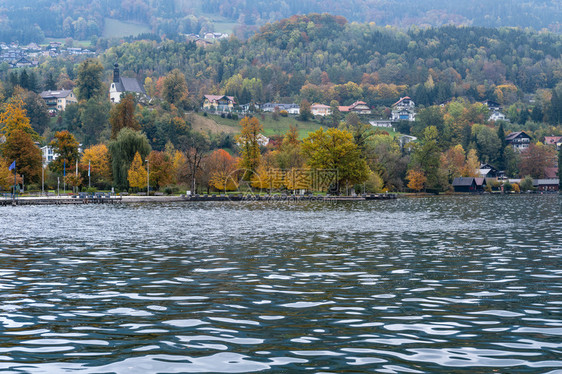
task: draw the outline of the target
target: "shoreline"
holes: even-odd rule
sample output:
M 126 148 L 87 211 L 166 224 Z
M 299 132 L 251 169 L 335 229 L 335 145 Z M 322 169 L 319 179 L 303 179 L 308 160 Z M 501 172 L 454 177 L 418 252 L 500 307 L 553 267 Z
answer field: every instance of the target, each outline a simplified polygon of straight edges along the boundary
M 96 196 L 83 197 L 75 196 L 19 197 L 15 199 L 8 198 L 0 199 L 0 206 L 41 205 L 72 205 L 95 204 L 147 203 L 193 202 L 217 202 L 270 201 L 319 201 L 328 202 L 390 200 L 397 199 L 397 194 L 373 194 L 354 196 L 307 196 L 299 195 L 295 196 L 291 195 L 203 195 L 187 196 L 183 195 L 179 196 L 113 196 L 109 197 L 105 196 L 100 197 Z

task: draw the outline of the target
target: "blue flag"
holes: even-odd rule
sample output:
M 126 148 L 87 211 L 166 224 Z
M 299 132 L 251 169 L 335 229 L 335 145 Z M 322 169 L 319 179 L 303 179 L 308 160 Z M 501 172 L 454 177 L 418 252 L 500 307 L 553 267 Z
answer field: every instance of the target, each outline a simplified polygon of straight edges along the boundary
M 64 178 L 66 175 L 66 162 L 64 159 L 63 164 L 63 169 L 64 167 L 63 174 Z
M 9 170 L 12 170 L 16 168 L 16 163 L 14 160 L 10 166 L 9 165 Z
M 90 177 L 90 162 L 89 160 L 88 173 L 88 177 Z

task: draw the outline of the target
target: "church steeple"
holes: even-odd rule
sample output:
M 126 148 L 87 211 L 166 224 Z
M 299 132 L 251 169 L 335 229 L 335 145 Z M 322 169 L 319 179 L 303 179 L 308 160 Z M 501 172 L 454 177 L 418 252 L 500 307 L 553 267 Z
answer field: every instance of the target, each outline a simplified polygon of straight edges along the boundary
M 120 78 L 119 75 L 119 67 L 118 63 L 115 63 L 114 65 L 113 82 L 115 83 L 119 83 Z

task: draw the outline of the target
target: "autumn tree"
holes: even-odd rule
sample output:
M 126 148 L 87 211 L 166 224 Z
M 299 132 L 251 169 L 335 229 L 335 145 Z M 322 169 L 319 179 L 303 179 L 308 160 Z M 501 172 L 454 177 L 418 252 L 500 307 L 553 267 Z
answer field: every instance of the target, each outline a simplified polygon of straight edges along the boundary
M 135 155 L 138 152 L 143 160 L 147 157 L 151 150 L 148 140 L 144 134 L 133 130 L 129 128 L 124 128 L 119 133 L 116 139 L 110 142 L 108 147 L 111 154 L 113 179 L 116 186 L 122 189 L 127 188 L 128 184 L 128 175 L 127 173 Z
M 18 174 L 25 175 L 25 180 L 35 183 L 39 183 L 41 175 L 42 159 L 41 150 L 36 146 L 30 134 L 20 129 L 14 129 L 3 145 L 3 154 L 5 158 L 10 164 L 15 160 Z
M 256 117 L 245 117 L 239 122 L 242 128 L 241 133 L 237 138 L 237 141 L 240 147 L 242 159 L 241 164 L 241 168 L 246 169 L 247 172 L 244 178 L 249 178 L 251 172 L 254 172 L 259 166 L 261 157 L 261 153 L 258 141 L 258 137 L 263 128 Z
M 105 144 L 98 144 L 85 149 L 80 162 L 80 170 L 87 175 L 88 167 L 90 170 L 90 181 L 97 185 L 108 185 L 111 181 L 111 163 L 109 151 Z
M 73 168 L 79 156 L 78 148 L 79 144 L 73 135 L 65 129 L 64 131 L 56 132 L 54 138 L 49 145 L 53 148 L 54 153 L 58 154 L 58 157 L 49 164 L 51 170 L 58 173 L 63 173 L 64 165 L 66 165 L 66 170 Z
M 116 138 L 118 133 L 125 127 L 130 128 L 134 130 L 140 130 L 140 125 L 137 121 L 135 117 L 135 109 L 136 105 L 134 96 L 131 94 L 127 94 L 122 98 L 120 102 L 113 107 L 110 112 L 109 122 L 111 126 L 112 134 L 112 139 Z
M 88 100 L 102 93 L 103 86 L 102 79 L 103 67 L 97 59 L 90 58 L 80 63 L 77 69 L 77 85 L 78 93 L 77 95 L 79 100 Z
M 308 160 L 308 164 L 311 168 L 320 170 L 324 169 L 337 171 L 340 188 L 345 186 L 362 183 L 367 180 L 369 173 L 369 169 L 365 161 L 361 156 L 361 152 L 353 141 L 353 137 L 350 132 L 343 130 L 331 128 L 326 131 L 322 128 L 309 134 L 303 141 L 302 146 L 302 153 Z
M 13 174 L 14 173 L 9 170 L 9 166 L 7 161 L 1 158 L 0 159 L 0 189 L 6 190 L 10 189 L 10 186 L 13 186 L 14 180 Z
M 533 178 L 538 179 L 546 177 L 547 169 L 556 167 L 556 152 L 554 148 L 539 143 L 537 144 L 531 144 L 528 148 L 523 150 L 520 155 L 519 168 L 520 176 L 523 177 L 529 175 Z
M 8 139 L 15 130 L 20 130 L 30 135 L 33 140 L 36 141 L 40 139 L 40 137 L 31 126 L 30 120 L 27 116 L 27 113 L 24 107 L 24 102 L 20 96 L 14 96 L 3 105 L 0 117 L 1 133 Z
M 311 105 L 309 101 L 305 99 L 303 99 L 300 104 L 299 119 L 303 121 L 307 121 L 313 117 L 311 110 Z
M 177 69 L 173 69 L 165 78 L 163 84 L 162 95 L 163 99 L 176 106 L 183 100 L 187 97 L 188 92 L 187 85 L 184 74 Z
M 411 189 L 419 192 L 420 191 L 424 188 L 425 184 L 427 181 L 427 179 L 423 171 L 420 170 L 410 169 L 407 174 L 406 179 L 409 181 L 407 186 Z
M 148 159 L 150 169 L 150 175 L 149 177 L 151 186 L 155 186 L 157 190 L 158 189 L 171 183 L 173 179 L 173 174 L 172 161 L 169 156 L 169 155 L 164 152 L 157 151 L 153 151 L 149 154 Z
M 147 186 L 147 171 L 143 165 L 143 160 L 139 152 L 137 151 L 134 156 L 133 160 L 129 169 L 127 173 L 127 178 L 130 187 L 140 189 Z
M 236 190 L 238 178 L 234 174 L 237 169 L 238 160 L 230 155 L 229 153 L 222 149 L 218 149 L 205 158 L 204 167 L 206 173 L 210 174 L 209 185 L 214 188 L 220 191 L 229 191 Z
M 465 152 L 462 145 L 458 144 L 455 146 L 450 148 L 445 152 L 441 154 L 440 158 L 440 162 L 442 169 L 446 172 L 449 182 L 453 181 L 455 177 L 458 177 L 462 175 L 465 168 Z
M 200 176 L 202 169 L 202 162 L 205 155 L 210 150 L 210 142 L 208 137 L 204 134 L 197 132 L 192 132 L 187 136 L 182 138 L 182 142 L 179 145 L 185 159 L 183 166 L 179 171 L 179 180 L 188 183 L 193 193 L 197 190 L 197 182 Z

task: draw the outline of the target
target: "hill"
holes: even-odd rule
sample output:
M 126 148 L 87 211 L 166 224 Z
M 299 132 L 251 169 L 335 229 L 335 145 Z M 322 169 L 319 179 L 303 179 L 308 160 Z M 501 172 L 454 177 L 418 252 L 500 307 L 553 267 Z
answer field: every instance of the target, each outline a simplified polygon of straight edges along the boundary
M 108 19 L 126 22 L 136 22 L 150 26 L 152 32 L 170 37 L 189 33 L 199 34 L 211 31 L 229 31 L 244 36 L 266 23 L 297 15 L 312 13 L 326 13 L 343 16 L 350 21 L 369 22 L 384 26 L 390 25 L 402 28 L 453 25 L 493 27 L 528 27 L 537 30 L 546 29 L 555 32 L 562 32 L 562 8 L 557 0 L 500 1 L 468 0 L 457 2 L 446 0 L 352 0 L 344 2 L 337 0 L 309 0 L 305 1 L 285 0 L 233 0 L 227 3 L 217 0 L 205 0 L 147 1 L 133 0 L 110 2 L 103 0 L 3 0 L 0 9 L 0 40 L 7 42 L 18 41 L 22 43 L 41 42 L 44 37 L 57 38 L 71 37 L 80 40 L 89 39 L 93 36 L 105 36 L 112 37 L 113 33 L 103 34 Z

